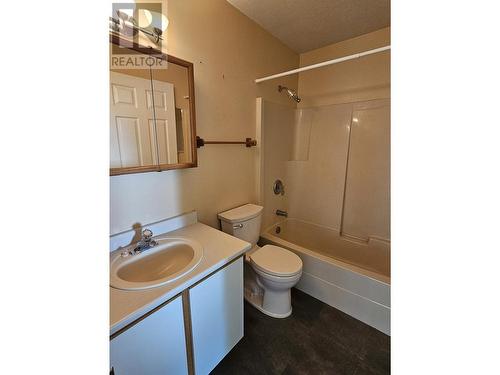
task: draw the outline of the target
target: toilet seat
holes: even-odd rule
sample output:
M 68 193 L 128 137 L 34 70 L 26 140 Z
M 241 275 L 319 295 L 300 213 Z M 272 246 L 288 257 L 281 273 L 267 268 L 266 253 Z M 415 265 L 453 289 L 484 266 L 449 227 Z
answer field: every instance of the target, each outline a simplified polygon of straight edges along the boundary
M 298 275 L 302 270 L 302 261 L 297 255 L 290 251 L 280 247 L 272 245 L 266 245 L 257 250 L 250 255 L 250 263 L 257 269 L 266 274 L 284 277 Z

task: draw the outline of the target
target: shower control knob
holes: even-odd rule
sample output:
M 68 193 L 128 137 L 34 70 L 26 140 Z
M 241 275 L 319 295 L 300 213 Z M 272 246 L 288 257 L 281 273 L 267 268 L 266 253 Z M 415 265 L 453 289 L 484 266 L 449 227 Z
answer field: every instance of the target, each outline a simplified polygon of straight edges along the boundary
M 273 187 L 273 191 L 275 195 L 279 195 L 279 194 L 283 195 L 285 194 L 283 182 L 279 179 L 277 179 L 274 183 Z

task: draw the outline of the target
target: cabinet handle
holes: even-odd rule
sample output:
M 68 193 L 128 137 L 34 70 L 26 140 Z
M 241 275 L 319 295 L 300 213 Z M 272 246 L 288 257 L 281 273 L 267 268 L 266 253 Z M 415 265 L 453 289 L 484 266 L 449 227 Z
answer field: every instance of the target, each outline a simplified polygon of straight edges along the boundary
M 110 375 L 115 375 L 114 368 L 113 366 L 110 371 Z

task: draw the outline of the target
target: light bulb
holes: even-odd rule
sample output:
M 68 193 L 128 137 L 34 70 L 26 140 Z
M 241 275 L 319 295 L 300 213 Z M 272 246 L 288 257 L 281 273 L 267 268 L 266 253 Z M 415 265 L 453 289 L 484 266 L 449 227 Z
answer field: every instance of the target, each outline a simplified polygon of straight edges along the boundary
M 163 31 L 167 29 L 169 21 L 167 17 L 163 14 L 145 9 L 139 9 L 138 15 L 139 19 L 139 26 L 145 28 L 157 28 Z

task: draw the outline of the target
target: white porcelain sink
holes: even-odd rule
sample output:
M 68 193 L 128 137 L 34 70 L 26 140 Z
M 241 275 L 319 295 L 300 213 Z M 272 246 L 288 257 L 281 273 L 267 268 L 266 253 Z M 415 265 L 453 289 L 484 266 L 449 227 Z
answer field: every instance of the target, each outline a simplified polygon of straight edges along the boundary
M 182 238 L 156 238 L 157 245 L 136 255 L 123 256 L 122 253 L 127 253 L 118 251 L 112 255 L 110 266 L 110 283 L 112 287 L 125 290 L 140 290 L 162 286 L 183 276 L 195 268 L 201 260 L 203 255 L 203 248 L 198 242 L 190 239 Z

